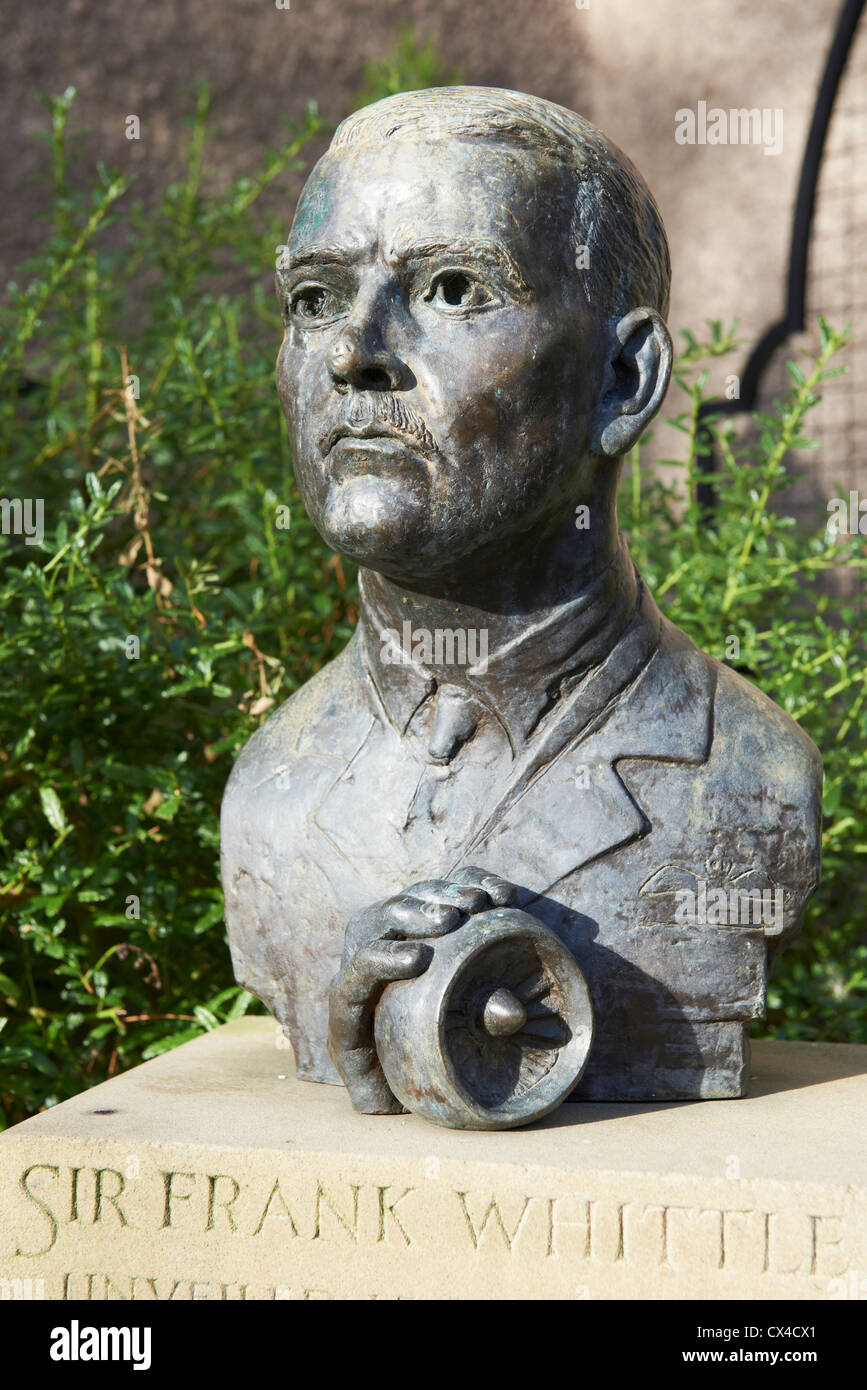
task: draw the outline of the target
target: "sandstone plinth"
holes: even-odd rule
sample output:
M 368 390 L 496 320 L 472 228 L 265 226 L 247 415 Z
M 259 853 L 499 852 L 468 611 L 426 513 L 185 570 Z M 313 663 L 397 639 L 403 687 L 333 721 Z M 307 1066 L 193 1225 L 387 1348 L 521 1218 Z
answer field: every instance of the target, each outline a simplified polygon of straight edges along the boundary
M 568 1298 L 854 1298 L 867 1296 L 867 1048 L 796 1043 L 754 1043 L 752 1095 L 742 1100 L 643 1105 L 569 1104 L 531 1128 L 498 1134 L 436 1128 L 414 1116 L 368 1117 L 354 1113 L 342 1088 L 299 1082 L 271 1019 L 253 1018 L 235 1022 L 43 1113 L 0 1136 L 0 1273 L 4 1295 L 67 1299 Z

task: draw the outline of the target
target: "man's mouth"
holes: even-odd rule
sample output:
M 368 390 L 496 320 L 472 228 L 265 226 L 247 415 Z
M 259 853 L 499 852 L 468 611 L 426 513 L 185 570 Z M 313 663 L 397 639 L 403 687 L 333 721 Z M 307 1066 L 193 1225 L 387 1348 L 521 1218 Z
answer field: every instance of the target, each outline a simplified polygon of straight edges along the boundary
M 350 441 L 393 441 L 426 458 L 431 458 L 438 452 L 431 434 L 420 421 L 418 430 L 403 429 L 382 418 L 372 418 L 356 424 L 342 422 L 330 430 L 319 442 L 320 451 L 327 455 L 339 441 L 346 439 Z

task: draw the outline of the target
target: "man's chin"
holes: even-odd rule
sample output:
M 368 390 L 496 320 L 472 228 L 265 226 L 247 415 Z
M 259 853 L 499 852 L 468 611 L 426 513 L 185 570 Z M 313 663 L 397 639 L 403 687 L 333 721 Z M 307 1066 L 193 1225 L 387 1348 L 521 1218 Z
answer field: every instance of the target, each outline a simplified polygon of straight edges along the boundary
M 407 488 L 406 478 L 390 479 L 367 477 L 347 480 L 331 485 L 321 516 L 320 531 L 333 548 L 364 566 L 378 570 L 380 562 L 389 565 L 418 558 L 419 549 L 432 544 L 433 538 L 425 532 L 430 524 L 429 498 L 418 495 L 416 489 Z

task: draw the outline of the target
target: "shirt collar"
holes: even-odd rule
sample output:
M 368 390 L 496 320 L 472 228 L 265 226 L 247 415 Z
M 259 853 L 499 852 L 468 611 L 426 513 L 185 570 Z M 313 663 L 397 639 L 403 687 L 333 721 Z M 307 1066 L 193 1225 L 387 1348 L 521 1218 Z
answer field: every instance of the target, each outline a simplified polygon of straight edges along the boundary
M 549 710 L 588 670 L 605 660 L 636 615 L 640 600 L 641 584 L 622 538 L 615 559 L 585 591 L 534 620 L 475 665 L 462 668 L 455 684 L 484 705 L 504 729 L 514 752 L 524 746 Z M 437 675 L 412 653 L 419 646 L 421 630 L 394 631 L 392 618 L 381 614 L 362 569 L 359 579 L 361 605 L 359 625 L 362 659 L 387 717 L 402 736 L 420 705 L 438 687 Z M 484 651 L 481 633 L 462 633 L 470 658 Z

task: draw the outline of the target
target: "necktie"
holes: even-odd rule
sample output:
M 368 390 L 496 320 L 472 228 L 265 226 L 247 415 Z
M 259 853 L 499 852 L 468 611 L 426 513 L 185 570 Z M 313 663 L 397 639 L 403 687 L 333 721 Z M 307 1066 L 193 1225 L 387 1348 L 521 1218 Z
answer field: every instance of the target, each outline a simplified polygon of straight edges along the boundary
M 444 765 L 450 762 L 457 752 L 474 734 L 484 713 L 484 705 L 457 687 L 448 685 L 440 685 L 436 693 L 431 731 L 427 750 L 430 761 Z

